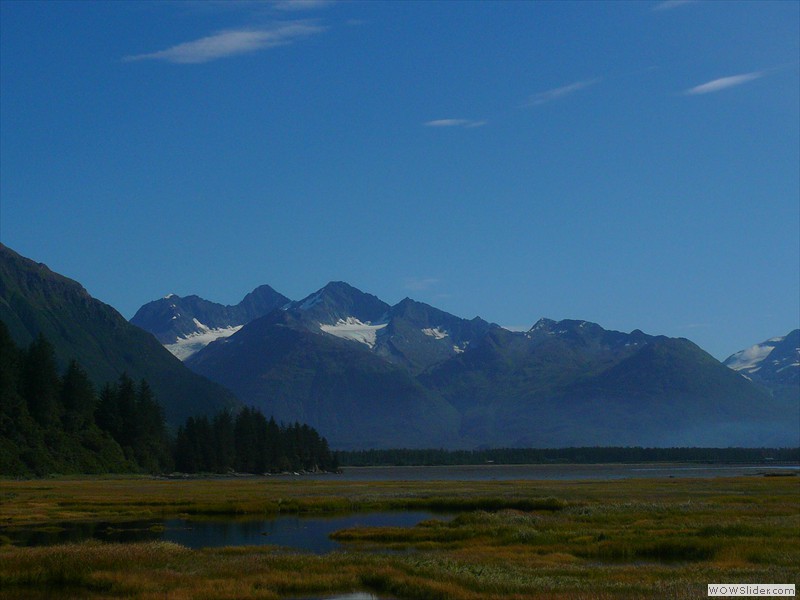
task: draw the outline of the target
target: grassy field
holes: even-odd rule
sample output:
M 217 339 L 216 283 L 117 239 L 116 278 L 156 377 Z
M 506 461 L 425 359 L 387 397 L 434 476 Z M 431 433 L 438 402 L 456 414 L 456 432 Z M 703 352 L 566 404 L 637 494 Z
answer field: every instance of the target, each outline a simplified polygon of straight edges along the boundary
M 453 520 L 431 520 L 409 528 L 369 528 L 338 531 L 334 537 L 350 550 L 318 556 L 266 546 L 192 550 L 167 542 L 120 544 L 93 542 L 34 548 L 0 545 L 0 598 L 284 598 L 318 596 L 360 590 L 400 599 L 601 598 L 704 598 L 707 583 L 800 583 L 800 477 L 745 477 L 727 479 L 635 479 L 610 481 L 430 482 L 323 482 L 310 479 L 243 478 L 175 481 L 141 478 L 73 479 L 0 482 L 0 536 L 17 526 L 49 526 L 66 521 L 152 519 L 164 517 L 261 516 L 282 513 L 324 513 L 393 509 L 435 509 L 459 513 Z

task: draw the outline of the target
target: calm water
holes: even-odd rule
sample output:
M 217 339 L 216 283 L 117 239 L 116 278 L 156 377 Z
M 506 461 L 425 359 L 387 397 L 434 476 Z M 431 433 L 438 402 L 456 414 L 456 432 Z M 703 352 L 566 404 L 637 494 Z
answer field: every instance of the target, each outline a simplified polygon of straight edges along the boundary
M 341 549 L 347 547 L 330 539 L 329 535 L 335 531 L 353 527 L 376 527 L 387 526 L 410 527 L 429 519 L 448 519 L 449 515 L 436 514 L 428 511 L 385 511 L 320 517 L 301 517 L 294 515 L 281 516 L 269 519 L 249 520 L 234 519 L 203 521 L 192 521 L 181 519 L 153 520 L 118 523 L 62 523 L 57 527 L 7 530 L 3 532 L 17 545 L 36 546 L 95 539 L 108 542 L 169 541 L 191 548 L 254 545 L 275 545 L 319 554 Z
M 274 545 L 316 553 L 325 553 L 348 547 L 331 540 L 329 536 L 333 531 L 358 526 L 389 526 L 408 527 L 432 518 L 445 519 L 450 517 L 426 511 L 379 512 L 332 516 L 303 517 L 291 515 L 259 520 L 241 520 L 191 521 L 179 519 L 153 520 L 119 523 L 63 523 L 57 528 L 0 530 L 0 534 L 7 536 L 17 545 L 45 545 L 94 539 L 111 542 L 170 541 L 192 548 L 213 546 Z M 282 479 L 290 477 L 340 481 L 408 481 L 575 480 L 617 480 L 629 478 L 695 478 L 774 475 L 783 473 L 800 474 L 800 466 L 762 464 L 736 465 L 660 464 L 649 463 L 622 465 L 495 465 L 428 467 L 378 467 L 346 468 L 342 474 L 290 475 L 275 477 Z
M 764 473 L 787 472 L 800 473 L 800 465 L 744 464 L 738 465 L 668 463 L 664 464 L 640 463 L 634 464 L 567 465 L 562 464 L 544 465 L 489 465 L 410 467 L 346 467 L 340 475 L 324 474 L 308 476 L 325 480 L 358 481 L 432 481 L 436 480 L 455 481 L 552 480 L 613 480 L 631 478 L 654 478 L 687 477 L 700 478 L 717 477 L 752 476 Z
M 450 517 L 424 511 L 386 511 L 380 512 L 321 517 L 283 516 L 267 520 L 247 521 L 194 521 L 168 520 L 164 522 L 166 529 L 161 539 L 178 543 L 191 548 L 214 546 L 260 545 L 277 545 L 317 553 L 324 553 L 344 548 L 344 546 L 330 539 L 329 535 L 338 530 L 355 527 L 382 527 L 386 526 L 409 527 L 433 518 L 445 519 Z

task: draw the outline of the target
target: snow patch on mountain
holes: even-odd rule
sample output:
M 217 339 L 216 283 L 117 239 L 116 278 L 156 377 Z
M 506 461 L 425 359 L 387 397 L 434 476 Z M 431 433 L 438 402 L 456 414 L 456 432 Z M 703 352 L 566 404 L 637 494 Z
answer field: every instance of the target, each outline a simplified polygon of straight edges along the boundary
M 436 339 L 443 339 L 449 335 L 447 331 L 442 330 L 438 327 L 434 328 L 426 328 L 422 329 L 422 333 L 426 335 L 432 337 Z
M 388 323 L 379 323 L 374 325 L 370 323 L 364 323 L 354 317 L 348 317 L 345 319 L 339 319 L 336 324 L 330 325 L 320 324 L 320 329 L 324 332 L 340 338 L 362 343 L 371 348 L 375 346 L 377 339 L 377 334 L 378 330 L 385 328 Z
M 792 367 L 796 367 L 794 368 L 800 367 L 800 362 L 795 362 L 786 365 L 778 369 L 777 372 L 779 373 L 783 371 Z
M 166 344 L 165 348 L 182 361 L 183 361 L 212 342 L 222 338 L 228 337 L 241 329 L 243 325 L 213 329 L 194 319 L 193 320 L 200 330 L 187 336 L 182 338 L 178 338 L 176 342 L 172 344 Z
M 734 354 L 725 361 L 725 365 L 734 370 L 746 373 L 755 373 L 761 368 L 761 364 L 784 338 L 782 337 L 777 337 L 760 344 L 757 344 Z

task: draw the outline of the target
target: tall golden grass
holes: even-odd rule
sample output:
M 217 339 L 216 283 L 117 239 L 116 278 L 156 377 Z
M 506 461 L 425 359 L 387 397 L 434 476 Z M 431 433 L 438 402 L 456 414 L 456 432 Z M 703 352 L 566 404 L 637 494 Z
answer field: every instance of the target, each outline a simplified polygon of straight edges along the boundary
M 409 528 L 356 528 L 334 534 L 349 550 L 318 556 L 267 546 L 192 550 L 167 542 L 116 544 L 94 542 L 30 548 L 0 546 L 0 597 L 9 598 L 295 598 L 362 590 L 400 599 L 489 600 L 555 598 L 705 598 L 707 583 L 724 582 L 800 583 L 800 478 L 749 478 L 630 480 L 598 482 L 396 482 L 368 483 L 270 479 L 169 481 L 135 478 L 5 481 L 0 485 L 0 522 L 5 530 L 25 524 L 49 525 L 69 520 L 218 515 L 243 515 L 441 507 L 460 512 L 454 519 L 433 519 Z

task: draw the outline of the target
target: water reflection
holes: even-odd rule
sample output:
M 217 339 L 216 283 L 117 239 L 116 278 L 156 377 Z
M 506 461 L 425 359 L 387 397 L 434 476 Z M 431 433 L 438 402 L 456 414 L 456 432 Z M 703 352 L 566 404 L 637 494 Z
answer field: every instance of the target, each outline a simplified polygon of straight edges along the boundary
M 95 539 L 103 541 L 123 543 L 160 540 L 174 542 L 191 548 L 256 545 L 275 545 L 319 554 L 344 549 L 344 545 L 330 540 L 329 535 L 337 530 L 354 527 L 411 527 L 425 520 L 434 518 L 445 519 L 449 515 L 437 515 L 428 511 L 411 511 L 397 512 L 386 511 L 379 512 L 319 517 L 301 517 L 294 515 L 258 520 L 213 520 L 193 521 L 178 519 L 116 523 L 64 523 L 56 527 L 5 530 L 3 534 L 8 536 L 15 545 L 38 546 Z

